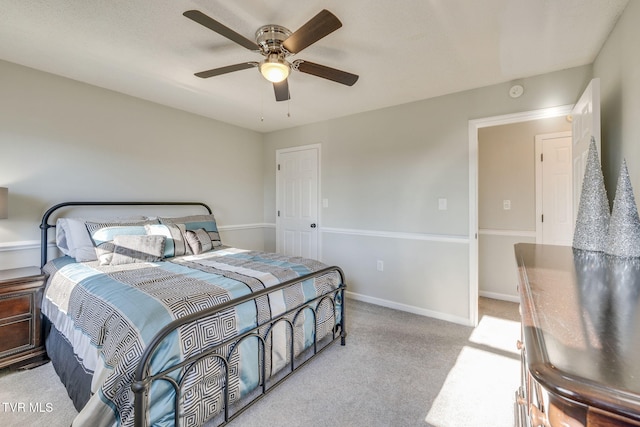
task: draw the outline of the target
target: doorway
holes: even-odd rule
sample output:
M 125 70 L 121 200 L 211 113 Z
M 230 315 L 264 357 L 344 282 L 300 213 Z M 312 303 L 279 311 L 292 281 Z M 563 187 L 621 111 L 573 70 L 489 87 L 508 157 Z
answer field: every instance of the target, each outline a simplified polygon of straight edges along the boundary
M 469 269 L 469 282 L 470 286 L 469 295 L 469 319 L 473 325 L 477 325 L 478 319 L 479 273 L 479 239 L 478 232 L 480 232 L 478 219 L 479 207 L 478 168 L 479 130 L 483 128 L 557 117 L 568 116 L 572 110 L 572 105 L 551 108 L 474 120 L 469 121 L 469 213 L 469 258 L 470 262 Z

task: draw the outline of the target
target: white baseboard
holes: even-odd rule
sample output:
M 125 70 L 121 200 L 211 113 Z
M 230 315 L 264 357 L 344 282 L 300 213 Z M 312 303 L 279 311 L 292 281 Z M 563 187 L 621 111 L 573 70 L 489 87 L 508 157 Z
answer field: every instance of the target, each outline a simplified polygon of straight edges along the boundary
M 420 315 L 467 326 L 473 326 L 469 319 L 440 312 L 426 309 L 396 302 L 360 294 L 348 291 L 346 291 L 346 296 L 352 299 L 398 310 Z
M 519 303 L 520 301 L 518 296 L 511 295 L 507 294 L 498 293 L 485 291 L 479 291 L 479 296 L 493 299 L 506 301 L 510 302 Z

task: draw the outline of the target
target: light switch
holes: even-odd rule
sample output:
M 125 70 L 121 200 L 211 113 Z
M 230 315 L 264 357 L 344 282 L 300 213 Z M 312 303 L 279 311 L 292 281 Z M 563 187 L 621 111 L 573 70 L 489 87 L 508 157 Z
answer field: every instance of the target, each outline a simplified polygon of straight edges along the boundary
M 328 208 L 329 204 L 329 203 L 327 198 L 323 198 L 325 199 L 322 199 L 322 207 L 324 208 Z
M 447 199 L 445 198 L 441 198 L 439 199 L 438 200 L 438 209 L 441 210 L 447 210 Z

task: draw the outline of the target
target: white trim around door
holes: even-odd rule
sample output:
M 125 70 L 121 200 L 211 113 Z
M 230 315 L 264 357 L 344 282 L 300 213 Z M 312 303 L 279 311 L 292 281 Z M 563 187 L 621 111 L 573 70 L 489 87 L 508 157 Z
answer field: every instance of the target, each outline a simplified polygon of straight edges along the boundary
M 469 320 L 471 325 L 478 325 L 478 299 L 479 295 L 478 280 L 478 130 L 481 128 L 528 121 L 570 115 L 573 105 L 565 105 L 556 107 L 498 116 L 469 120 L 468 128 L 469 136 Z

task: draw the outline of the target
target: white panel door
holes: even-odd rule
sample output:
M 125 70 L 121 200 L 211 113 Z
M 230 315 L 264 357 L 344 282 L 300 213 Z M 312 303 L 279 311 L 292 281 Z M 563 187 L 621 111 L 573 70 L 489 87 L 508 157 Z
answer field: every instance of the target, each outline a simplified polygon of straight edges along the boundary
M 536 148 L 539 165 L 536 169 L 537 175 L 537 206 L 538 212 L 537 243 L 572 246 L 574 226 L 572 187 L 572 137 L 566 132 L 556 134 L 540 135 L 536 136 Z
M 573 206 L 574 223 L 577 214 L 580 198 L 590 142 L 592 136 L 594 137 L 598 151 L 598 158 L 601 159 L 600 111 L 600 80 L 595 77 L 589 84 L 574 107 L 571 113 L 572 119 L 572 126 L 573 144 L 572 148 L 573 176 Z
M 278 252 L 287 255 L 318 259 L 318 160 L 318 148 L 302 148 L 277 152 L 277 204 L 276 231 L 277 237 L 276 246 Z

